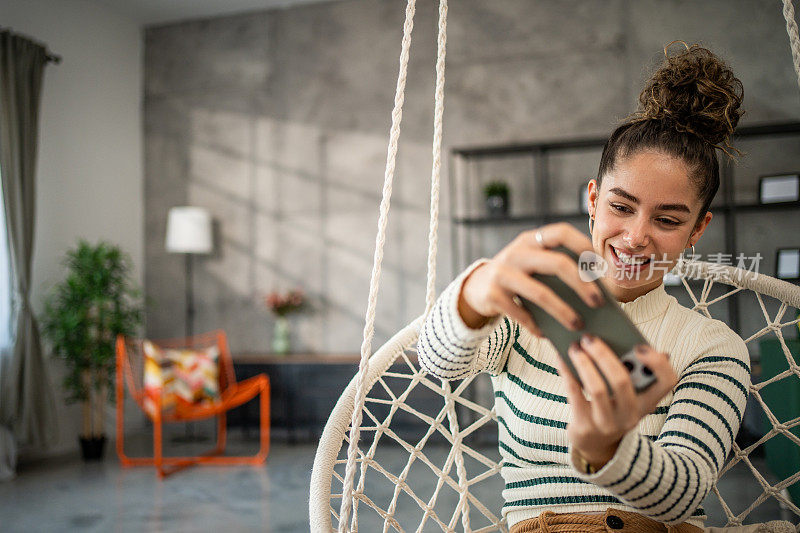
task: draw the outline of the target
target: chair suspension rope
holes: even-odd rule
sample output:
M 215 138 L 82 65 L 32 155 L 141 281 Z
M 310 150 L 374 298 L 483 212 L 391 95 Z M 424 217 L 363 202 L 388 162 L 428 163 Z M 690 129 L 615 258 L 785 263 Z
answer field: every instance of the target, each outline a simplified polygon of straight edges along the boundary
M 437 50 L 435 101 L 434 117 L 433 158 L 431 181 L 430 223 L 428 259 L 428 269 L 425 316 L 429 314 L 435 302 L 436 294 L 435 288 L 437 251 L 438 247 L 438 226 L 442 139 L 442 130 L 444 99 L 446 40 L 446 29 L 448 5 L 446 0 L 441 0 L 439 10 L 439 26 Z
M 796 22 L 792 0 L 783 0 L 783 14 L 786 21 L 786 27 L 789 38 L 794 68 L 798 78 L 798 84 L 800 87 L 800 37 L 798 34 L 798 27 Z
M 447 0 L 440 0 L 439 15 L 439 26 L 437 48 L 436 78 L 433 143 L 432 148 L 431 191 L 431 206 L 429 239 L 426 316 L 434 306 L 436 296 L 435 291 L 436 257 L 438 237 L 438 218 L 442 141 L 442 127 L 445 63 Z M 374 452 L 371 447 L 366 460 L 362 460 L 355 494 L 363 494 L 368 466 Z M 358 528 L 357 520 L 359 500 L 352 498 L 352 514 L 351 527 L 355 532 Z M 369 384 L 364 380 L 363 385 L 365 399 Z M 354 407 L 358 410 L 364 410 L 364 399 L 361 404 Z M 384 526 L 384 531 L 389 524 L 388 520 Z M 393 500 L 396 504 L 396 494 Z M 461 462 L 463 471 L 463 458 Z
M 395 168 L 407 73 L 415 7 L 415 0 L 408 0 L 404 25 L 399 75 L 397 81 L 384 180 L 383 194 L 381 203 L 372 274 L 371 276 L 369 298 L 359 368 L 356 379 L 356 391 L 351 421 L 350 438 L 348 449 L 348 458 L 343 487 L 343 492 L 339 518 L 339 533 L 346 533 L 353 500 L 353 484 L 363 406 L 366 386 L 364 378 L 367 374 L 374 330 L 375 313 L 387 223 Z

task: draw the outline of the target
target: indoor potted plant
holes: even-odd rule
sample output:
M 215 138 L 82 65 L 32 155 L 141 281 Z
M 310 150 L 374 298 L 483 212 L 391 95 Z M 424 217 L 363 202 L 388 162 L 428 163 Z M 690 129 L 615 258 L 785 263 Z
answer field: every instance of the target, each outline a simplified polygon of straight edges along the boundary
M 131 278 L 132 263 L 129 257 L 117 246 L 104 242 L 92 245 L 82 239 L 75 248 L 68 251 L 64 260 L 67 271 L 66 277 L 54 287 L 46 302 L 41 331 L 50 343 L 53 356 L 63 360 L 67 368 L 64 384 L 68 402 L 81 401 L 83 421 L 80 437 L 81 448 L 84 459 L 101 459 L 106 438 L 104 431 L 104 411 L 115 369 L 115 341 L 118 334 L 135 335 L 142 323 L 141 292 Z
M 509 208 L 509 186 L 504 182 L 499 180 L 495 180 L 488 183 L 484 186 L 484 191 L 486 199 L 487 213 L 493 217 L 499 217 L 508 216 Z

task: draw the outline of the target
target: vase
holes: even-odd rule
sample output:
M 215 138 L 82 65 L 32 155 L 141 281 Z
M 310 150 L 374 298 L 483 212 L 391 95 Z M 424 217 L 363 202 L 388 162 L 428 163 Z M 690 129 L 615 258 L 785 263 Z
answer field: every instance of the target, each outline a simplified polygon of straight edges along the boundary
M 288 318 L 283 316 L 278 316 L 275 321 L 272 342 L 272 349 L 273 353 L 283 355 L 288 354 L 290 350 L 290 330 Z

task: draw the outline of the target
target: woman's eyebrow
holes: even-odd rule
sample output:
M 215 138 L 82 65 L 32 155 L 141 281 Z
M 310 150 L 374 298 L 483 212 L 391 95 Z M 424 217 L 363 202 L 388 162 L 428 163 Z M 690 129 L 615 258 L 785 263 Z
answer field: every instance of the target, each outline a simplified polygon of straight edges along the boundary
M 672 210 L 679 211 L 687 213 L 691 213 L 691 211 L 687 205 L 678 203 L 679 204 L 660 204 L 655 208 L 658 210 Z M 620 188 L 614 187 L 609 190 L 609 192 L 625 198 L 630 201 L 634 203 L 639 203 L 638 199 L 634 196 Z

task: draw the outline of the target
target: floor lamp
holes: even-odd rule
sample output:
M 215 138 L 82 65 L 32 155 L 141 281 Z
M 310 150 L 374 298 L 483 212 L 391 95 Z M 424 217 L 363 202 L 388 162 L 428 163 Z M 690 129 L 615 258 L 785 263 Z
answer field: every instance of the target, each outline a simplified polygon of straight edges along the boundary
M 194 320 L 195 310 L 193 288 L 193 260 L 195 254 L 210 254 L 213 249 L 212 226 L 211 217 L 208 211 L 199 207 L 185 206 L 171 208 L 168 215 L 166 238 L 166 252 L 184 254 L 185 264 L 185 335 L 188 339 L 194 335 Z M 191 432 L 192 423 L 187 423 L 185 438 L 175 440 L 191 441 L 204 440 Z

